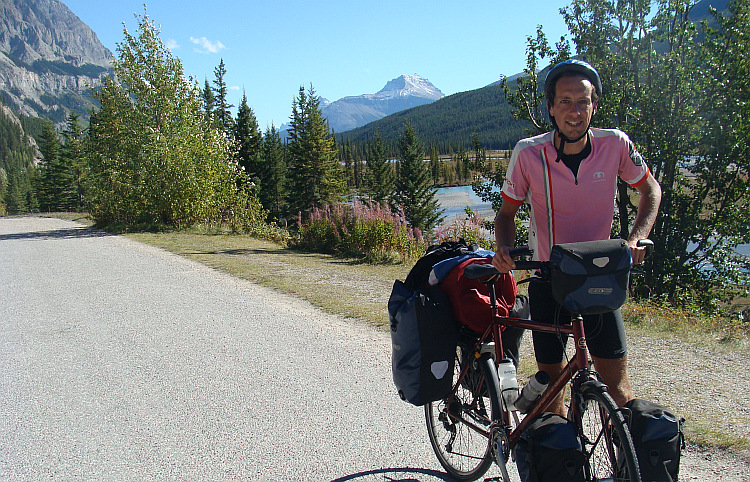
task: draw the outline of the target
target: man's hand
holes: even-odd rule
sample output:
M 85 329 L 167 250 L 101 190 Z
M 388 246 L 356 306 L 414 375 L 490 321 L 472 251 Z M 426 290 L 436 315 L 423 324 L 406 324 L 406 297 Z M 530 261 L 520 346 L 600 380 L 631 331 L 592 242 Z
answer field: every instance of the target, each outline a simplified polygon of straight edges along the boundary
M 630 245 L 631 252 L 631 256 L 633 261 L 633 265 L 637 265 L 642 263 L 645 259 L 647 251 L 646 247 L 638 247 L 634 245 Z
M 516 268 L 515 262 L 513 260 L 510 255 L 511 247 L 507 246 L 501 246 L 496 252 L 492 260 L 492 264 L 498 271 L 502 273 L 506 273 Z

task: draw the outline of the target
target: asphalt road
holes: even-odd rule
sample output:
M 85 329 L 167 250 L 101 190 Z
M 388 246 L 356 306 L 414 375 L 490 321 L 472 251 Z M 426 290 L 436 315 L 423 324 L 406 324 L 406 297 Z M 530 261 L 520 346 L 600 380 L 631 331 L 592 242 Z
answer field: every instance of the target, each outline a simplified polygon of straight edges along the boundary
M 40 218 L 0 218 L 0 480 L 201 480 L 340 481 L 391 480 L 414 481 L 444 480 L 443 472 L 429 446 L 421 410 L 398 400 L 390 376 L 390 341 L 387 334 L 324 313 L 299 300 L 214 271 L 202 265 L 155 248 L 66 221 Z M 716 461 L 705 463 L 705 456 L 692 454 L 685 462 L 693 476 L 680 480 L 723 480 Z M 494 467 L 488 476 L 499 475 Z

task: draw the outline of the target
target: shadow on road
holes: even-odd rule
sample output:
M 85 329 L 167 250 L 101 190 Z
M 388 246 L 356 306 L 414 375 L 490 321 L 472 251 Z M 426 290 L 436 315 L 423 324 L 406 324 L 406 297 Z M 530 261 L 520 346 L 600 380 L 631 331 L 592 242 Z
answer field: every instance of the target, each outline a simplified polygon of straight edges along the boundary
M 349 475 L 334 479 L 330 482 L 339 482 L 365 480 L 374 476 L 378 476 L 379 480 L 384 480 L 396 482 L 420 482 L 419 475 L 425 475 L 435 479 L 447 481 L 452 480 L 446 473 L 434 470 L 414 468 L 384 468 L 382 469 L 372 470 Z
M 53 239 L 89 238 L 95 238 L 111 236 L 116 236 L 114 234 L 91 227 L 82 226 L 80 227 L 51 230 L 20 233 L 0 234 L 0 241 L 11 240 L 34 239 L 46 240 Z

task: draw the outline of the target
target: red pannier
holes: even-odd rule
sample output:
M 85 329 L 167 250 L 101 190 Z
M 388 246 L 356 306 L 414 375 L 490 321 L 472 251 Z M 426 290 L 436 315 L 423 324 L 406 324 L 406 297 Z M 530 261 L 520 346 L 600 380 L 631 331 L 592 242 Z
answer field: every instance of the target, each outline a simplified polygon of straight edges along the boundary
M 480 281 L 467 279 L 464 275 L 465 268 L 471 264 L 491 264 L 491 258 L 471 258 L 462 262 L 451 270 L 440 283 L 440 288 L 449 297 L 454 318 L 474 331 L 482 334 L 492 322 L 492 314 L 490 307 L 489 288 Z M 502 316 L 508 316 L 516 301 L 518 289 L 515 279 L 511 274 L 501 274 L 496 281 L 495 285 L 498 307 L 498 313 Z

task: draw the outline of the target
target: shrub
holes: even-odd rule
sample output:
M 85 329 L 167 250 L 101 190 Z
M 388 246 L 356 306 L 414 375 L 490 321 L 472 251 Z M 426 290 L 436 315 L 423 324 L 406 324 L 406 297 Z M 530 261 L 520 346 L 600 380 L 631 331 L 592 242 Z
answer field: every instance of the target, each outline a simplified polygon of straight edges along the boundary
M 395 214 L 388 208 L 372 202 L 365 204 L 356 198 L 351 204 L 339 204 L 322 208 L 316 208 L 311 212 L 307 221 L 303 221 L 300 213 L 298 235 L 291 245 L 299 249 L 358 258 L 377 263 L 394 262 L 402 262 L 417 258 L 426 250 L 426 243 L 420 231 L 407 226 L 402 212 Z
M 482 218 L 467 207 L 466 210 L 468 217 L 463 219 L 458 216 L 449 224 L 445 224 L 436 228 L 435 233 L 436 242 L 441 243 L 445 241 L 457 241 L 462 238 L 469 244 L 476 243 L 482 248 L 494 250 L 495 244 L 493 235 Z

